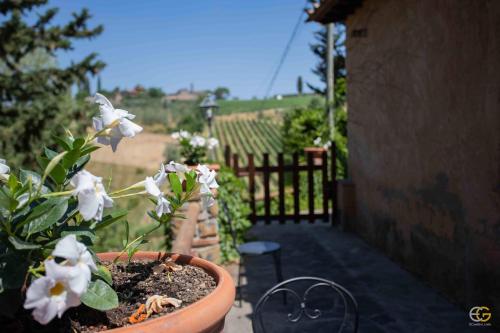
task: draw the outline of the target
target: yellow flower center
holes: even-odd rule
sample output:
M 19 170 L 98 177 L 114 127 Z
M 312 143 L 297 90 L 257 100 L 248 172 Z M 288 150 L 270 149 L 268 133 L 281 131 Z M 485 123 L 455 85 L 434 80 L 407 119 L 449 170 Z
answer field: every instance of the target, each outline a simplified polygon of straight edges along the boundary
M 53 286 L 50 290 L 50 295 L 53 296 L 57 296 L 63 293 L 65 289 L 63 284 L 59 282 L 57 282 L 54 287 Z

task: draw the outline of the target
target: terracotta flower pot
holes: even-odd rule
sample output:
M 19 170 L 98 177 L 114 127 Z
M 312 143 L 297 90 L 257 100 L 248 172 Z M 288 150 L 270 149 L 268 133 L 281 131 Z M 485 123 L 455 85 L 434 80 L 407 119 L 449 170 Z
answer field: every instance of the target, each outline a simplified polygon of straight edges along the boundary
M 105 331 L 114 333 L 125 332 L 143 333 L 148 332 L 177 333 L 181 332 L 186 333 L 211 333 L 222 332 L 226 315 L 232 307 L 235 296 L 235 286 L 232 278 L 226 270 L 208 261 L 198 258 L 190 256 L 177 254 L 167 254 L 178 263 L 188 264 L 202 268 L 215 279 L 217 285 L 214 291 L 200 300 L 190 305 L 176 311 L 157 318 L 145 321 L 141 323 Z M 148 252 L 138 251 L 133 258 L 135 259 L 148 261 L 157 259 L 164 254 L 157 252 Z M 101 260 L 111 261 L 120 253 L 114 252 L 108 252 L 106 253 L 99 253 L 98 256 Z M 120 260 L 127 260 L 127 256 L 123 255 Z
M 303 149 L 306 154 L 306 157 L 308 154 L 312 154 L 313 158 L 313 161 L 314 165 L 321 165 L 322 163 L 322 156 L 326 149 L 322 147 L 307 147 Z
M 325 153 L 326 149 L 322 147 L 306 147 L 305 146 L 304 151 L 306 154 L 313 154 L 313 157 L 317 158 L 321 158 L 324 151 Z

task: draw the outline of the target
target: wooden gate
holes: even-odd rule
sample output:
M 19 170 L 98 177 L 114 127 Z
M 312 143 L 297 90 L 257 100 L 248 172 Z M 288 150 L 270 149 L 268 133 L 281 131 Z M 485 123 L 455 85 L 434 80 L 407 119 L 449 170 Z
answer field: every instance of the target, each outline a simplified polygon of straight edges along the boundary
M 336 176 L 336 154 L 335 145 L 332 145 L 328 153 L 325 149 L 319 156 L 312 153 L 306 153 L 306 164 L 300 164 L 299 153 L 292 154 L 292 164 L 285 164 L 283 152 L 277 155 L 277 165 L 270 165 L 268 152 L 262 155 L 262 166 L 255 165 L 254 154 L 247 153 L 247 166 L 239 166 L 239 154 L 231 154 L 230 146 L 226 146 L 224 154 L 226 166 L 231 167 L 238 177 L 248 177 L 248 185 L 251 211 L 250 219 L 254 224 L 261 219 L 268 225 L 274 220 L 282 224 L 291 219 L 296 223 L 306 220 L 313 224 L 317 219 L 329 223 L 331 215 L 334 224 L 334 217 L 337 210 L 336 191 L 337 187 Z M 293 194 L 293 213 L 287 213 L 285 207 L 285 177 L 286 173 L 291 173 L 291 187 Z M 307 173 L 307 198 L 308 208 L 306 212 L 300 210 L 300 173 Z M 263 180 L 263 190 L 264 214 L 257 214 L 256 203 L 256 176 L 261 176 Z M 277 174 L 277 182 L 278 214 L 271 214 L 271 202 L 270 181 L 273 174 Z M 314 179 L 316 170 L 316 176 L 321 173 L 322 205 L 316 209 L 315 204 Z M 330 200 L 332 204 L 332 210 L 330 213 Z

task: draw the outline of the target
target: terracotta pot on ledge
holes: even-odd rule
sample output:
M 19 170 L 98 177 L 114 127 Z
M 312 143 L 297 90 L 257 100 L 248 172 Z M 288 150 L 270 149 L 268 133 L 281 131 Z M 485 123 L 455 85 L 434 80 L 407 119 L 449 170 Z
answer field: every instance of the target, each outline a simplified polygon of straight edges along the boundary
M 208 261 L 191 256 L 175 254 L 168 254 L 176 263 L 192 265 L 203 269 L 214 278 L 217 284 L 216 288 L 208 295 L 194 303 L 176 311 L 157 318 L 148 320 L 137 324 L 105 331 L 103 332 L 130 333 L 134 332 L 141 333 L 151 332 L 166 333 L 217 333 L 222 332 L 224 327 L 225 317 L 231 308 L 233 304 L 235 296 L 235 287 L 232 278 L 226 270 Z M 157 260 L 160 256 L 167 255 L 159 252 L 149 252 L 139 251 L 134 255 L 133 259 L 148 261 Z M 99 258 L 104 261 L 111 261 L 118 256 L 118 252 L 98 253 Z M 127 261 L 127 255 L 125 254 L 120 257 L 121 261 Z
M 312 154 L 313 158 L 314 165 L 321 165 L 322 163 L 322 156 L 325 151 L 327 151 L 325 148 L 321 147 L 306 147 L 305 146 L 304 151 L 307 157 L 308 154 Z
M 316 158 L 321 158 L 324 151 L 325 153 L 326 149 L 322 147 L 306 147 L 305 146 L 304 151 L 307 154 L 311 154 Z

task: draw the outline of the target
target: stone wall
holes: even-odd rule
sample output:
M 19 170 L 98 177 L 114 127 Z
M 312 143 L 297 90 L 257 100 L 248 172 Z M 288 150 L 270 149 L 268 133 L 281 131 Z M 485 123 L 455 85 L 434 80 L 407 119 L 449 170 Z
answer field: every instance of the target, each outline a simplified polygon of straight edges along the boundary
M 176 219 L 173 223 L 173 236 L 174 238 L 172 252 L 186 254 L 196 256 L 219 264 L 221 258 L 220 249 L 217 218 L 218 214 L 218 206 L 216 204 L 208 209 L 203 207 L 199 198 L 196 198 L 185 204 L 181 209 L 181 213 L 185 216 L 185 219 Z
M 350 227 L 409 269 L 467 308 L 478 305 L 493 307 L 493 317 L 500 318 L 500 136 L 500 1 L 476 0 L 451 0 L 429 1 L 403 0 L 366 0 L 347 20 L 347 39 L 349 172 L 356 189 L 356 221 Z
M 217 215 L 218 213 L 217 204 L 208 209 L 202 209 L 197 219 L 196 229 L 193 241 L 192 248 L 194 255 L 213 262 L 219 263 L 221 258 L 218 231 Z

